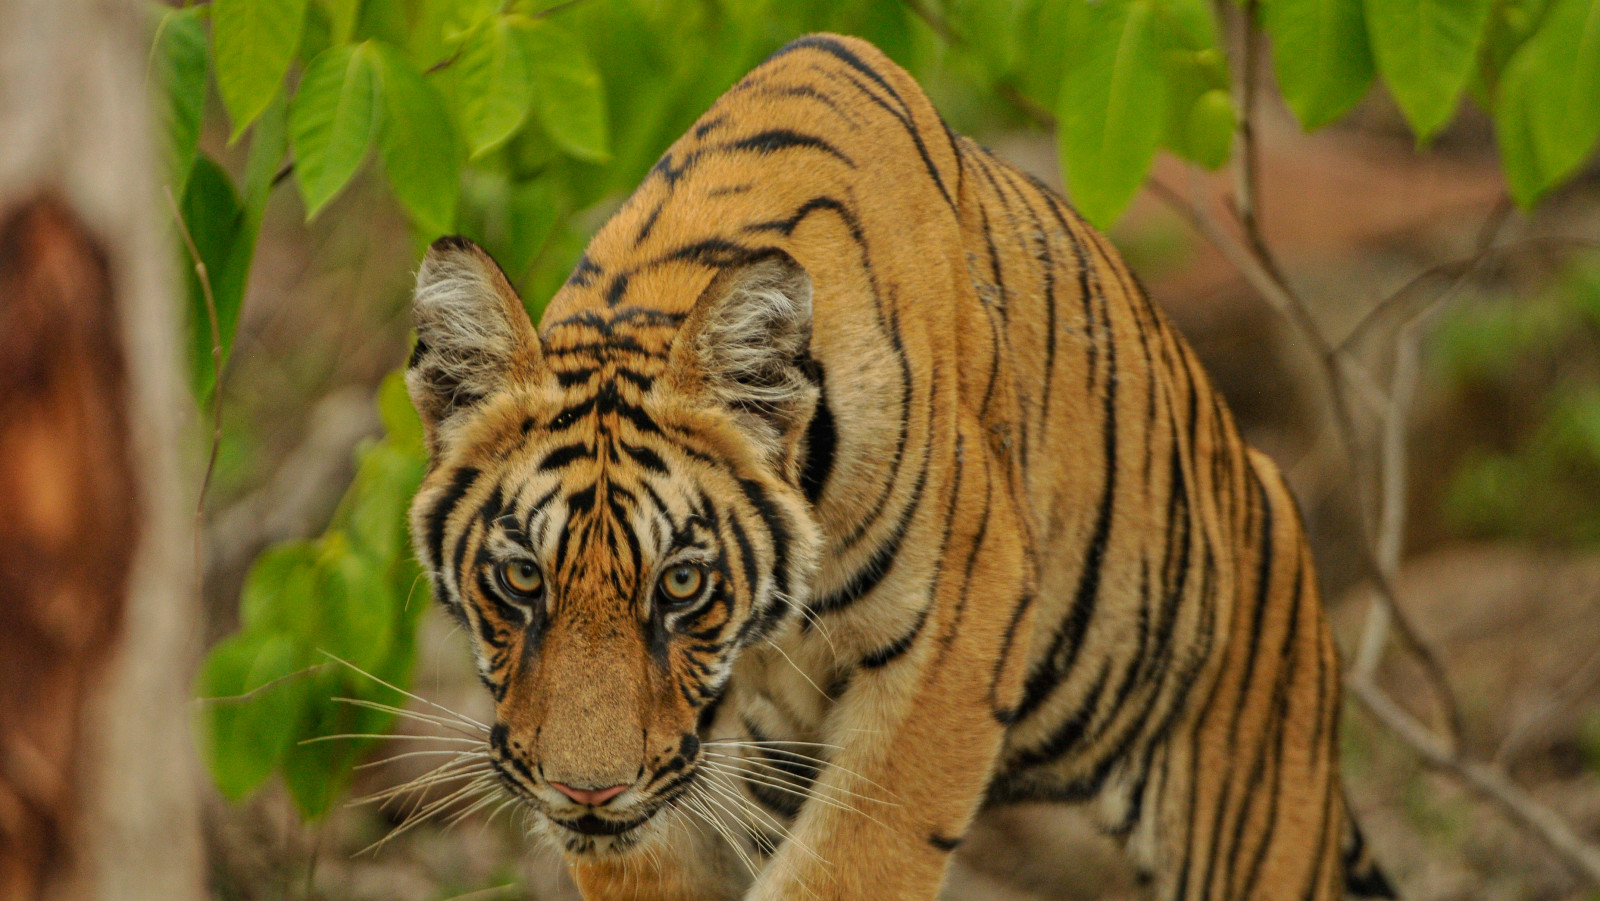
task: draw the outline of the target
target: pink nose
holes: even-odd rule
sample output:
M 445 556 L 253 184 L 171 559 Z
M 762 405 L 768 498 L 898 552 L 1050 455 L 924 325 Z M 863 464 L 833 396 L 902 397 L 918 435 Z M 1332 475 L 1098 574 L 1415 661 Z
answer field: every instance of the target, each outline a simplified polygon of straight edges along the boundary
M 592 806 L 600 806 L 625 791 L 628 786 L 621 784 L 599 789 L 587 789 L 577 788 L 560 783 L 551 781 L 551 786 L 577 803 Z

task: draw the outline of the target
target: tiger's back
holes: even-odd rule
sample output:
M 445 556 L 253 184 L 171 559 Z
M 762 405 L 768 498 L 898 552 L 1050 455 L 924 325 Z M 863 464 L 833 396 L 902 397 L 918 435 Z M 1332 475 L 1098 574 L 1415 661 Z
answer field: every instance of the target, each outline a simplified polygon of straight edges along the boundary
M 761 418 L 804 389 L 734 355 L 726 405 L 770 451 L 778 475 L 803 495 L 820 541 L 809 584 L 777 586 L 790 608 L 753 631 L 724 684 L 698 709 L 702 744 L 755 760 L 732 790 L 748 795 L 743 855 L 766 857 L 751 897 L 932 897 L 968 823 L 983 806 L 1039 799 L 1084 804 L 1101 828 L 1121 839 L 1162 898 L 1334 898 L 1349 884 L 1388 891 L 1363 860 L 1339 790 L 1336 750 L 1339 671 L 1294 502 L 1272 462 L 1247 447 L 1191 351 L 1144 294 L 1113 248 L 1051 191 L 949 130 L 911 78 L 865 42 L 822 35 L 796 40 L 732 89 L 675 145 L 597 236 L 545 313 L 539 339 L 562 384 L 594 384 L 595 403 L 647 412 L 653 386 L 724 272 L 776 251 L 809 275 L 809 339 L 793 362 L 816 394 L 802 429 L 764 429 Z M 676 832 L 682 852 L 645 867 L 632 858 L 573 859 L 590 897 L 718 897 L 741 891 L 745 879 L 720 850 Z M 771 554 L 784 561 L 794 528 L 770 528 Z

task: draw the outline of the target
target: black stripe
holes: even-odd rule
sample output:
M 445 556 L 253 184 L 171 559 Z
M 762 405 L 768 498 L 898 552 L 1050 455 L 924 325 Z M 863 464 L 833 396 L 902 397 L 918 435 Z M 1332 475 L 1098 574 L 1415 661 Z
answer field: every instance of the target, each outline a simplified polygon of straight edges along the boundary
M 853 169 L 856 165 L 850 158 L 829 142 L 818 137 L 780 128 L 766 130 L 724 145 L 724 149 L 745 152 L 754 152 L 764 155 L 791 148 L 812 149 L 826 153 L 840 160 Z
M 820 364 L 812 360 L 818 392 L 818 399 L 815 411 L 806 431 L 806 455 L 800 478 L 800 485 L 808 501 L 814 505 L 820 500 L 835 461 L 838 437 L 836 423 L 827 399 L 825 374 Z
M 862 567 L 838 590 L 811 603 L 809 608 L 818 614 L 834 612 L 847 608 L 877 586 L 892 568 L 920 501 L 927 475 L 925 468 L 892 533 L 876 550 L 866 564 Z
M 442 548 L 445 528 L 449 515 L 473 485 L 480 474 L 478 469 L 471 467 L 461 467 L 452 474 L 448 487 L 430 509 L 425 518 L 425 544 L 430 559 L 424 562 L 433 570 L 442 569 Z
M 561 469 L 576 461 L 583 459 L 592 459 L 594 455 L 590 448 L 581 441 L 553 448 L 541 459 L 536 468 L 542 472 Z
M 635 239 L 634 244 L 636 248 L 644 242 L 650 235 L 667 201 L 663 199 L 658 201 L 646 217 Z
M 627 289 L 629 281 L 629 276 L 628 272 L 623 272 L 614 277 L 606 293 L 606 303 L 610 306 L 616 306 L 621 300 Z
M 897 110 L 879 96 L 861 86 L 863 94 L 898 120 L 913 142 L 929 174 L 949 207 L 954 211 L 956 205 L 929 153 L 918 128 L 912 119 L 911 110 L 904 100 L 883 76 L 835 39 L 819 35 L 809 35 L 793 41 L 773 54 L 769 62 L 797 50 L 812 48 L 836 57 L 878 85 L 901 107 Z
M 602 269 L 584 253 L 579 259 L 573 271 L 567 280 L 568 284 L 579 287 L 588 287 L 592 282 L 594 277 L 602 272 Z
M 861 659 L 860 666 L 867 669 L 879 669 L 903 655 L 911 648 L 924 627 L 932 605 L 922 610 L 908 632 L 897 638 L 888 645 L 872 652 Z
M 615 443 L 618 447 L 639 465 L 646 470 L 661 475 L 669 475 L 670 471 L 661 457 L 648 447 L 633 445 L 619 439 Z

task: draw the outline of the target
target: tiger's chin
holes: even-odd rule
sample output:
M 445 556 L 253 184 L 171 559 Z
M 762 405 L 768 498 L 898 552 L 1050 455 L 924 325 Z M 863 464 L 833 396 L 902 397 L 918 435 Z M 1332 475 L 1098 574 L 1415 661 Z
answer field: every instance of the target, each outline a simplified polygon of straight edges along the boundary
M 540 810 L 536 815 L 543 836 L 561 848 L 570 858 L 579 861 L 613 860 L 630 857 L 659 837 L 662 817 L 658 816 L 666 804 L 641 811 L 634 815 L 604 818 L 592 813 L 573 818 L 565 818 Z

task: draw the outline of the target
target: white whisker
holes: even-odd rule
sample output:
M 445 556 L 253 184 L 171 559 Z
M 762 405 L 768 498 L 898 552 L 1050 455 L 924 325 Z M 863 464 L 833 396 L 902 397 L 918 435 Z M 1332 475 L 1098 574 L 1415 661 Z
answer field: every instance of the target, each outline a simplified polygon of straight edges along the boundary
M 475 726 L 486 733 L 490 731 L 488 726 L 472 718 L 394 685 L 324 650 L 319 649 L 320 653 L 342 664 L 360 674 L 406 697 L 434 708 L 455 717 L 464 724 Z

